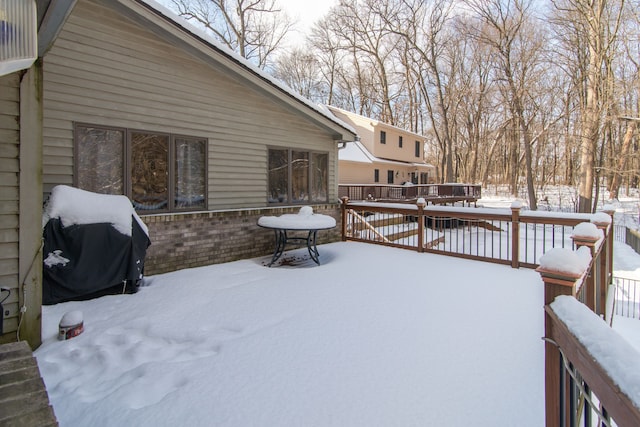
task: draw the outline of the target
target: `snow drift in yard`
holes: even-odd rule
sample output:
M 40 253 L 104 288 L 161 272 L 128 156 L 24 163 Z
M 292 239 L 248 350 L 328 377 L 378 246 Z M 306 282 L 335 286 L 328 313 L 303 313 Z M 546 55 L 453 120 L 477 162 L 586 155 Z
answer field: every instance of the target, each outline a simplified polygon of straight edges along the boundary
M 247 260 L 147 277 L 138 293 L 56 305 L 43 308 L 43 344 L 35 353 L 60 426 L 465 426 L 502 426 L 537 427 L 544 424 L 543 389 L 543 284 L 535 271 L 351 242 L 320 245 L 321 266 L 308 260 L 291 267 L 285 261 L 304 256 L 306 249 L 287 252 L 281 267 L 265 268 L 262 259 Z M 74 309 L 83 311 L 85 333 L 68 341 L 56 340 L 58 322 L 63 314 Z
M 43 227 L 50 218 L 60 218 L 63 226 L 80 225 L 98 223 L 109 223 L 121 233 L 130 236 L 132 235 L 131 224 L 132 218 L 136 219 L 147 235 L 148 229 L 138 216 L 131 202 L 126 196 L 99 194 L 63 185 L 58 185 L 53 188 L 46 204 L 43 219 Z

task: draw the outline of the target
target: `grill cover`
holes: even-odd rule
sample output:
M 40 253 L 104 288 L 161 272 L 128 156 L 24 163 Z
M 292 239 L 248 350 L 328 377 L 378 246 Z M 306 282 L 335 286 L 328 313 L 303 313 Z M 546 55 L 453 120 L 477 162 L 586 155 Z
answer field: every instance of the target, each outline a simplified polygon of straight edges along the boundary
M 66 301 L 89 299 L 104 295 L 127 292 L 132 293 L 136 291 L 143 274 L 146 251 L 151 243 L 149 238 L 136 219 L 132 217 L 132 231 L 131 236 L 123 234 L 114 228 L 111 223 L 76 224 L 63 227 L 60 218 L 50 218 L 44 227 L 43 304 L 48 305 Z

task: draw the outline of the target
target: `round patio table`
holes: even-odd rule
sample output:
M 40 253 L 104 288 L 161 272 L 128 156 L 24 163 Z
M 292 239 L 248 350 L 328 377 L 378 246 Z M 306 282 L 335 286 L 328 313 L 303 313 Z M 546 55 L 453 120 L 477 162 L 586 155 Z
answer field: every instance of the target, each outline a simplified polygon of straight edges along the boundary
M 306 244 L 310 257 L 316 264 L 320 265 L 319 258 L 319 253 L 316 245 L 317 231 L 335 228 L 336 222 L 333 217 L 326 215 L 309 213 L 309 210 L 305 210 L 301 209 L 301 213 L 297 214 L 284 214 L 280 216 L 264 216 L 259 218 L 258 225 L 261 227 L 274 230 L 275 238 L 275 247 L 273 255 L 267 266 L 270 267 L 281 257 L 285 250 L 286 245 L 290 243 L 302 243 Z M 292 236 L 288 232 L 305 232 L 307 236 Z

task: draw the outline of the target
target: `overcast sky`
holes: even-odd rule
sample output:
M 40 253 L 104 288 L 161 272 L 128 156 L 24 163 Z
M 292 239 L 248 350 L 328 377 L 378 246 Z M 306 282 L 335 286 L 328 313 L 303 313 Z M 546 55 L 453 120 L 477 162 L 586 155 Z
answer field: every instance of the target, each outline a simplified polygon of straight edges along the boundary
M 316 20 L 324 15 L 328 11 L 330 7 L 336 4 L 336 0 L 315 0 L 311 1 L 291 0 L 278 0 L 278 2 L 288 13 L 293 18 L 299 18 L 300 21 L 298 25 L 300 30 L 303 31 L 305 27 L 311 26 Z

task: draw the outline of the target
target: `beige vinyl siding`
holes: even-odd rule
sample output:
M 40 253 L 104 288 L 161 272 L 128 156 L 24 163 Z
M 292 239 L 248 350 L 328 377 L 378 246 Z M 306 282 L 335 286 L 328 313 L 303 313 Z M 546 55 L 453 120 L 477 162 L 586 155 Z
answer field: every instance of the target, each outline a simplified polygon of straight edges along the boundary
M 356 162 L 344 161 L 339 161 L 339 184 L 374 184 L 375 182 L 374 170 L 376 169 L 376 165 Z M 380 182 L 375 184 L 386 184 L 386 174 L 383 178 L 382 171 L 380 173 Z M 384 177 L 384 182 L 381 181 Z
M 337 147 L 328 133 L 284 108 L 261 93 L 166 42 L 154 33 L 98 2 L 80 0 L 44 61 L 44 192 L 49 191 L 53 185 L 73 183 L 73 122 L 79 122 L 208 138 L 208 170 L 209 210 L 266 206 L 267 151 L 270 146 L 329 152 L 329 176 L 330 202 L 337 199 L 336 169 Z
M 4 334 L 0 339 L 0 343 L 15 339 L 15 333 L 17 329 L 19 266 L 18 258 L 19 254 L 19 153 L 19 90 L 20 82 L 18 72 L 4 76 L 0 76 L 0 286 L 12 289 L 9 297 L 3 304 L 4 310 L 9 310 L 9 316 L 0 313 L 4 318 Z
M 389 170 L 394 171 L 394 185 L 399 185 L 411 180 L 411 173 L 428 172 L 431 176 L 433 169 L 424 167 L 418 168 L 412 165 L 405 165 L 381 162 L 368 163 L 364 163 L 348 161 L 339 161 L 339 184 L 374 184 L 387 185 L 387 174 Z M 379 169 L 379 182 L 375 183 L 375 169 Z M 398 176 L 395 175 L 398 171 Z

